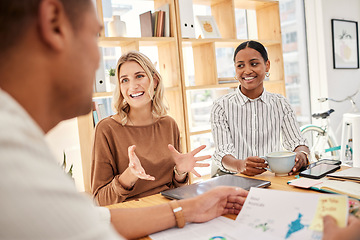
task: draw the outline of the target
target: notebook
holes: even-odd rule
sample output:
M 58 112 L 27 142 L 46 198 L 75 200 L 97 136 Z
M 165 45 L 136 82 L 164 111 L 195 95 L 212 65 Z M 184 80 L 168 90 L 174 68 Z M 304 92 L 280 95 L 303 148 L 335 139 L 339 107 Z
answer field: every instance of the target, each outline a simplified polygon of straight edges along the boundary
M 352 181 L 360 183 L 360 168 L 352 167 L 354 168 L 349 168 L 344 170 L 333 173 L 327 175 L 328 178 L 338 180 L 343 180 Z
M 194 197 L 201 194 L 206 192 L 218 186 L 229 186 L 240 187 L 248 191 L 252 187 L 258 187 L 263 188 L 271 185 L 271 181 L 267 181 L 250 178 L 243 177 L 235 175 L 227 174 L 229 175 L 224 175 L 200 182 L 172 189 L 161 192 L 161 195 L 171 199 L 184 199 Z

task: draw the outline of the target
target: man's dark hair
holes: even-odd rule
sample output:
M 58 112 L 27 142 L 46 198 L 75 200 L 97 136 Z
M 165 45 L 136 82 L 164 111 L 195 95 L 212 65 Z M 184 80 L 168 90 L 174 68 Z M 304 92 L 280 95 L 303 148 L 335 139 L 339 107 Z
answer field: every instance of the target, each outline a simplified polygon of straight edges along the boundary
M 24 33 L 33 22 L 36 17 L 38 13 L 39 6 L 42 0 L 0 0 L 0 52 L 3 53 L 13 47 L 21 38 Z M 75 30 L 79 27 L 81 20 L 82 13 L 87 10 L 91 3 L 91 0 L 59 0 L 62 4 L 64 8 L 68 18 L 72 25 Z
M 265 63 L 268 59 L 268 55 L 266 50 L 264 46 L 260 43 L 256 41 L 247 41 L 242 43 L 236 48 L 236 49 L 234 53 L 233 60 L 235 63 L 235 60 L 237 53 L 241 50 L 246 48 L 247 47 L 251 48 L 259 52 L 263 58 Z

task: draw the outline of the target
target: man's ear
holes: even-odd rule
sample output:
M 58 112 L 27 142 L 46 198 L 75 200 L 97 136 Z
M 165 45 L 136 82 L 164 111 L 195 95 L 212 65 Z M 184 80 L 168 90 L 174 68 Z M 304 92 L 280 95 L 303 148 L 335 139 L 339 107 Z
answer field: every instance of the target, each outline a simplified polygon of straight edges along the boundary
M 66 45 L 65 42 L 67 35 L 69 32 L 69 27 L 71 27 L 63 6 L 61 2 L 57 0 L 44 0 L 40 2 L 38 18 L 38 23 L 40 35 L 42 39 L 48 46 L 56 51 L 64 49 Z

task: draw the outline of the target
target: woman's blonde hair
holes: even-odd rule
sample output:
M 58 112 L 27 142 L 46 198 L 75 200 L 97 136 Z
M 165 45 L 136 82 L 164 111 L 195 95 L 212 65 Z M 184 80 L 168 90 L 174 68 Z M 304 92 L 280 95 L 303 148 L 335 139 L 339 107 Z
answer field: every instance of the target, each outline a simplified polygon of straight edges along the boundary
M 152 101 L 152 112 L 153 116 L 157 118 L 163 116 L 167 114 L 167 107 L 164 102 L 164 88 L 161 77 L 159 73 L 149 58 L 143 54 L 137 51 L 130 51 L 120 57 L 117 63 L 116 72 L 116 79 L 117 77 L 116 85 L 113 96 L 113 105 L 114 111 L 118 113 L 120 117 L 121 124 L 125 125 L 128 120 L 128 114 L 130 110 L 129 104 L 125 101 L 123 96 L 120 90 L 120 82 L 119 75 L 120 69 L 123 63 L 131 61 L 138 63 L 143 69 L 150 80 L 149 92 L 153 87 L 154 91 L 154 95 Z M 157 85 L 155 86 L 156 81 Z

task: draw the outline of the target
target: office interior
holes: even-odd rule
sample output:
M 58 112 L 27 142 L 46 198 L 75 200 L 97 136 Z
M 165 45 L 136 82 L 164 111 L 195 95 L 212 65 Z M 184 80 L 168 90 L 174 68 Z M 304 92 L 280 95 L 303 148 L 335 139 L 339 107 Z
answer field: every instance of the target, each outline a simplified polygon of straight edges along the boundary
M 300 125 L 310 123 L 323 124 L 311 118 L 311 114 L 317 112 L 323 112 L 331 108 L 335 110 L 331 117 L 331 126 L 335 131 L 337 142 L 341 140 L 341 130 L 337 130 L 341 124 L 344 113 L 352 112 L 351 104 L 348 100 L 341 103 L 331 102 L 319 103 L 318 98 L 329 97 L 336 99 L 342 99 L 356 92 L 360 87 L 360 68 L 346 69 L 334 69 L 333 62 L 333 51 L 331 19 L 339 19 L 360 22 L 360 0 L 280 0 L 279 4 L 281 24 L 286 93 L 286 95 L 295 110 Z M 62 122 L 47 134 L 46 138 L 55 156 L 61 165 L 65 151 L 68 166 L 73 165 L 73 177 L 78 190 L 85 191 L 82 166 L 78 125 L 77 118 Z M 360 109 L 360 92 L 352 98 Z M 207 174 L 206 170 L 203 174 Z

